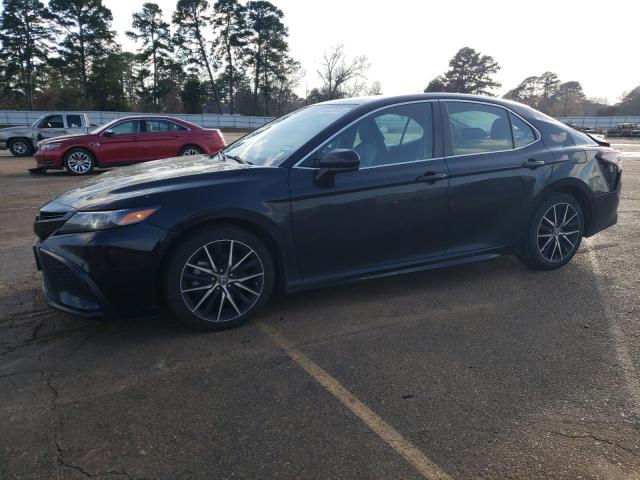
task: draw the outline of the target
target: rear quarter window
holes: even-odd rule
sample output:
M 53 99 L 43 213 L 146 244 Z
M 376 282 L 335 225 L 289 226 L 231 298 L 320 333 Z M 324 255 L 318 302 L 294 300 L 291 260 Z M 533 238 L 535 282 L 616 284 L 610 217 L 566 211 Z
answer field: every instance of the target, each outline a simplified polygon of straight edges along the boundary
M 533 129 L 523 120 L 510 112 L 509 114 L 513 135 L 514 144 L 515 148 L 521 148 L 536 141 L 536 135 Z

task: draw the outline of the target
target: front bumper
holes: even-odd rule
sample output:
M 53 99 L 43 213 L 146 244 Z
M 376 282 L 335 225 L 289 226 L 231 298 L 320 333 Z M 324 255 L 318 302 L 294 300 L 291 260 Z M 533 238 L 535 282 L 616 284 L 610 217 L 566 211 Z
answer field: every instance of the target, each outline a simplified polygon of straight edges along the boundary
M 585 232 L 585 237 L 589 237 L 617 223 L 618 216 L 617 212 L 619 203 L 622 183 L 621 179 L 619 179 L 615 190 L 611 192 L 594 196 L 590 200 L 590 209 L 591 215 L 587 230 Z
M 4 140 L 0 140 L 0 150 L 6 150 L 7 148 L 7 142 Z
M 55 150 L 43 151 L 38 149 L 34 156 L 36 163 L 38 167 L 46 168 L 59 169 L 63 168 L 63 158 L 62 152 Z
M 60 256 L 34 245 L 34 252 L 38 269 L 43 272 L 43 291 L 46 303 L 52 307 L 65 312 L 89 318 L 110 316 L 111 311 L 109 304 L 95 284 L 83 270 L 71 262 Z
M 37 241 L 34 247 L 37 265 L 43 274 L 43 289 L 46 302 L 52 307 L 76 315 L 89 318 L 138 317 L 153 314 L 156 310 L 159 271 L 164 245 L 168 243 L 169 232 L 144 222 L 139 224 L 95 232 L 59 235 L 52 235 L 41 241 Z

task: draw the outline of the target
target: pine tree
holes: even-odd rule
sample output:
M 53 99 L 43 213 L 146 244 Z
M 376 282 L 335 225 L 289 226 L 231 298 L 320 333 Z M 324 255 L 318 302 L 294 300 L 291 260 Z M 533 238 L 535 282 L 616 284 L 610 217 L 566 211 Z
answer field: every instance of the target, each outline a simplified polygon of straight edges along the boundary
M 82 100 L 82 107 L 91 108 L 92 104 L 89 92 L 89 83 L 92 69 L 95 64 L 103 64 L 108 61 L 107 57 L 115 49 L 114 40 L 114 33 L 110 29 L 112 18 L 112 12 L 102 4 L 102 0 L 50 0 L 49 7 L 55 22 L 64 36 L 58 48 L 59 58 L 59 64 L 66 77 L 67 87 L 75 91 L 75 85 L 79 85 L 79 93 Z M 98 99 L 98 103 L 104 103 L 104 99 Z
M 50 15 L 42 2 L 38 0 L 3 0 L 3 10 L 0 16 L 0 60 L 3 88 L 5 95 L 17 94 L 23 104 L 27 109 L 32 110 L 34 105 L 34 97 L 38 81 L 37 73 L 43 69 L 49 52 L 53 33 L 50 21 Z
M 172 21 L 177 27 L 174 42 L 179 49 L 187 53 L 187 58 L 184 63 L 196 65 L 196 70 L 205 72 L 207 76 L 217 110 L 221 112 L 221 103 L 214 73 L 217 64 L 210 56 L 211 47 L 205 37 L 203 30 L 210 26 L 211 18 L 207 13 L 210 4 L 205 0 L 178 0 Z
M 152 81 L 150 96 L 143 92 L 142 96 L 147 97 L 143 103 L 148 104 L 146 100 L 150 99 L 151 107 L 154 111 L 159 111 L 162 96 L 164 92 L 160 89 L 161 76 L 165 74 L 172 65 L 170 57 L 172 50 L 171 36 L 168 23 L 163 20 L 162 10 L 157 4 L 148 2 L 143 4 L 142 11 L 133 14 L 132 31 L 127 31 L 126 35 L 136 41 L 141 43 L 141 47 L 138 51 L 138 59 L 144 67 L 138 71 L 138 80 L 143 88 L 147 76 L 151 75 Z
M 238 0 L 218 0 L 214 6 L 214 14 L 212 23 L 217 34 L 215 42 L 215 50 L 219 57 L 224 59 L 224 71 L 227 87 L 229 110 L 232 115 L 235 111 L 234 103 L 237 79 L 242 75 L 239 64 L 244 58 L 249 32 L 247 28 L 245 16 L 245 7 L 240 4 Z

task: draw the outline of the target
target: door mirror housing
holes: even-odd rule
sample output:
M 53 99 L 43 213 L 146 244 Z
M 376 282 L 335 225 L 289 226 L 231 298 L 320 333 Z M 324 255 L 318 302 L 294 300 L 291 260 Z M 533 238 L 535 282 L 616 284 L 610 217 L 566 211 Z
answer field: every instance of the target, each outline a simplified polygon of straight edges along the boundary
M 360 158 L 358 153 L 352 149 L 333 149 L 318 160 L 318 167 L 322 170 L 326 170 L 330 172 L 343 172 L 357 170 L 360 165 Z
M 115 134 L 114 130 L 108 129 L 103 132 L 102 133 L 103 136 L 107 137 L 114 136 Z
M 334 173 L 353 171 L 357 170 L 360 165 L 360 159 L 359 155 L 355 150 L 349 149 L 335 149 L 330 151 L 318 160 L 317 166 L 319 169 L 315 177 L 315 181 L 316 185 L 327 188 L 334 185 Z

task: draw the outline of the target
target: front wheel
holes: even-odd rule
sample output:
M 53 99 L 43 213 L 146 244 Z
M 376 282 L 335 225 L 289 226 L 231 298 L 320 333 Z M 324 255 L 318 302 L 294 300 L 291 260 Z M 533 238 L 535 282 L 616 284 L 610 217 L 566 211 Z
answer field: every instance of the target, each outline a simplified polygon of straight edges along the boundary
M 14 156 L 19 157 L 23 157 L 32 155 L 34 150 L 31 141 L 23 138 L 19 138 L 10 141 L 8 147 L 10 151 Z
M 565 194 L 554 194 L 539 206 L 533 216 L 528 230 L 523 251 L 521 258 L 532 267 L 541 270 L 549 270 L 558 268 L 568 263 L 578 250 L 583 236 L 584 228 L 584 214 L 581 206 L 572 196 Z
M 95 166 L 95 160 L 92 154 L 87 150 L 80 148 L 75 148 L 66 153 L 64 160 L 64 165 L 67 172 L 73 175 L 86 175 L 92 172 Z
M 169 307 L 181 322 L 192 328 L 203 330 L 217 330 L 239 325 L 248 319 L 267 302 L 273 289 L 275 273 L 271 256 L 268 250 L 260 240 L 245 230 L 231 226 L 220 226 L 206 229 L 186 238 L 178 245 L 169 262 L 165 279 L 165 292 Z

